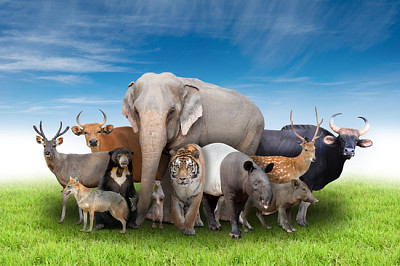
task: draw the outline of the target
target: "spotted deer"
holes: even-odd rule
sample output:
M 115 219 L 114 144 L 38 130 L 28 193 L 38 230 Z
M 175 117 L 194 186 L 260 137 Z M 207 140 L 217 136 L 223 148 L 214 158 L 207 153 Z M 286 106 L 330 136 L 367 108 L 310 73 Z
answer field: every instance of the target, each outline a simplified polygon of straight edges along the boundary
M 274 167 L 272 171 L 268 175 L 270 181 L 276 183 L 280 183 L 280 184 L 289 182 L 295 178 L 298 178 L 307 172 L 312 162 L 316 161 L 315 154 L 315 140 L 321 136 L 317 136 L 319 128 L 323 121 L 323 118 L 320 123 L 318 117 L 317 110 L 315 107 L 317 126 L 314 136 L 310 142 L 308 142 L 305 137 L 301 137 L 295 130 L 293 126 L 292 115 L 292 109 L 290 115 L 290 120 L 292 129 L 295 134 L 301 141 L 300 146 L 301 144 L 302 149 L 301 153 L 296 157 L 272 156 L 250 156 L 254 161 L 257 164 L 261 167 L 263 167 L 273 162 Z

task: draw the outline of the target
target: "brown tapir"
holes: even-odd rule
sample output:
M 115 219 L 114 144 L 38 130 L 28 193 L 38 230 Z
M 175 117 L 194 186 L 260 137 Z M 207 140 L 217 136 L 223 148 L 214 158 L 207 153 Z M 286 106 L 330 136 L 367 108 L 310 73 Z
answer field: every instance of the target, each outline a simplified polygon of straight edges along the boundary
M 253 199 L 249 198 L 241 215 L 243 219 L 243 228 L 246 233 L 247 231 L 246 225 L 249 229 L 253 229 L 247 221 L 247 216 L 250 211 L 252 207 L 256 206 L 258 210 L 256 214 L 262 224 L 265 228 L 270 229 L 271 227 L 266 224 L 262 215 L 263 214 L 268 215 L 278 211 L 278 224 L 287 232 L 292 232 L 296 231 L 291 222 L 291 207 L 298 205 L 302 201 L 311 203 L 315 203 L 319 201 L 312 195 L 310 190 L 306 184 L 299 179 L 294 179 L 289 182 L 284 184 L 270 183 L 272 189 L 273 195 L 272 201 L 267 210 L 266 210 L 257 204 L 255 204 Z
M 231 152 L 222 161 L 220 165 L 220 176 L 222 193 L 225 197 L 226 207 L 230 220 L 232 228 L 231 233 L 228 235 L 233 238 L 241 238 L 241 235 L 239 227 L 239 215 L 245 204 L 249 198 L 267 210 L 272 198 L 272 190 L 266 172 L 271 171 L 274 164 L 267 165 L 265 168 L 261 168 L 254 163 L 250 157 L 240 152 Z M 207 197 L 203 197 L 203 206 L 207 221 L 215 223 L 215 219 L 213 210 L 210 206 Z

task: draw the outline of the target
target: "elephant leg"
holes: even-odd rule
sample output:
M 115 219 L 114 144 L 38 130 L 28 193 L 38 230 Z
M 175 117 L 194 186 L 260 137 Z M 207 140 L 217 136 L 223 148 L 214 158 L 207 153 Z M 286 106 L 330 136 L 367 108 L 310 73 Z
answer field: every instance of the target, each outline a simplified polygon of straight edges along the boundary
M 296 217 L 297 223 L 301 226 L 305 226 L 307 225 L 306 218 L 307 210 L 310 204 L 311 203 L 307 202 L 302 201 L 300 204 L 298 212 Z
M 248 131 L 248 132 L 244 139 L 241 142 L 237 148 L 240 151 L 248 155 L 254 155 L 256 152 L 260 142 L 262 134 L 264 129 L 262 128 L 257 128 L 255 127 Z

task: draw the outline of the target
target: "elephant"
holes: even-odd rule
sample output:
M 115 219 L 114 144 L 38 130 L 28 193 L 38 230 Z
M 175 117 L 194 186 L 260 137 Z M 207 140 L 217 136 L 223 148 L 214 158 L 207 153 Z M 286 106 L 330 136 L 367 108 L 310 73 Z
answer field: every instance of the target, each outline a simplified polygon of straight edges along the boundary
M 145 219 L 151 201 L 152 189 L 159 164 L 162 177 L 162 186 L 165 194 L 164 209 L 164 221 L 170 222 L 170 199 L 171 185 L 169 175 L 165 174 L 170 157 L 169 151 L 177 149 L 191 143 L 202 146 L 216 142 L 222 142 L 248 155 L 254 155 L 260 142 L 264 127 L 264 118 L 260 110 L 250 99 L 236 91 L 219 87 L 219 86 L 203 82 L 199 79 L 178 77 L 171 73 L 166 72 L 161 74 L 149 73 L 144 74 L 135 82 L 131 82 L 123 100 L 122 113 L 129 121 L 135 133 L 139 133 L 139 140 L 142 151 L 142 175 L 138 206 L 138 217 L 136 222 L 139 226 Z

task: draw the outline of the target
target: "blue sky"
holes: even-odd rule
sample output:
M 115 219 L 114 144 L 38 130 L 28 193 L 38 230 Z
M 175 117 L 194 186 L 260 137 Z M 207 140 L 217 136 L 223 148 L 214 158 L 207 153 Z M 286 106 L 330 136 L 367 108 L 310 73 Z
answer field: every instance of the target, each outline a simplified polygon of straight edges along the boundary
M 45 131 L 54 134 L 60 121 L 73 127 L 78 112 L 83 109 L 82 122 L 98 121 L 103 118 L 97 109 L 101 108 L 108 114 L 109 122 L 117 126 L 130 124 L 121 114 L 122 101 L 129 83 L 147 72 L 170 72 L 183 77 L 195 77 L 207 82 L 234 89 L 251 98 L 263 112 L 267 128 L 277 129 L 289 123 L 289 111 L 294 109 L 294 123 L 315 123 L 314 105 L 325 120 L 323 127 L 328 128 L 328 119 L 333 114 L 341 111 L 344 115 L 336 119 L 338 126 L 360 128 L 364 125 L 357 116 L 365 116 L 371 121 L 371 131 L 365 136 L 375 141 L 374 148 L 362 150 L 360 158 L 354 158 L 363 170 L 363 160 L 389 155 L 378 138 L 385 138 L 386 132 L 398 132 L 400 93 L 400 1 L 141 1 L 0 1 L 0 120 L 4 126 L 0 131 L 2 142 L 10 135 L 27 136 L 32 140 L 28 145 L 36 145 L 32 155 L 43 159 L 35 142 L 32 126 L 43 119 Z M 65 142 L 66 150 L 73 151 L 84 142 L 68 132 L 71 142 Z

